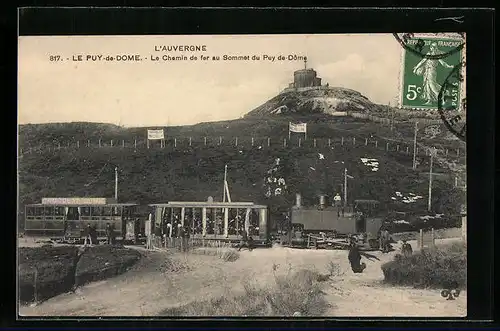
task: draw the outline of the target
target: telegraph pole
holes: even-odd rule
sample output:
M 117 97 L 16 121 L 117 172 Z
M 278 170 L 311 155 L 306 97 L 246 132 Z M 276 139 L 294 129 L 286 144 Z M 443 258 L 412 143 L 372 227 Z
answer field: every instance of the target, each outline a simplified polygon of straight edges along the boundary
M 413 170 L 417 169 L 416 168 L 416 158 L 417 142 L 417 138 L 418 122 L 415 122 L 414 136 L 413 153 Z
M 224 179 L 223 192 L 223 202 L 227 201 L 226 200 L 226 189 L 227 173 L 227 165 L 225 165 Z
M 430 152 L 430 162 L 429 175 L 428 202 L 428 210 L 430 213 L 431 209 L 432 193 L 432 175 L 433 161 L 435 149 L 432 149 Z
M 115 167 L 115 199 L 117 203 L 118 201 L 118 169 L 119 168 Z
M 347 207 L 347 168 L 345 168 L 344 173 L 344 207 Z

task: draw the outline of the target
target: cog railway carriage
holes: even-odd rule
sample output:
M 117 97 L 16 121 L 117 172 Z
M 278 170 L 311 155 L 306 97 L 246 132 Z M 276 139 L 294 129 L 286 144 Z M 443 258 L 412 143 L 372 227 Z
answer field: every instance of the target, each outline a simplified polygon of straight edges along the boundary
M 69 241 L 82 240 L 84 231 L 88 224 L 96 227 L 98 239 L 106 238 L 106 227 L 107 223 L 114 225 L 115 236 L 117 240 L 136 240 L 142 236 L 144 227 L 141 226 L 140 217 L 138 213 L 138 204 L 134 203 L 117 203 L 115 199 L 103 198 L 42 198 L 42 202 L 38 204 L 25 205 L 25 234 L 33 236 L 39 236 L 57 238 L 65 238 Z
M 154 209 L 154 219 L 152 223 L 152 230 L 155 235 L 160 235 L 168 237 L 176 237 L 178 228 L 182 226 L 187 226 L 190 231 L 190 237 L 195 239 L 216 240 L 231 242 L 240 240 L 239 230 L 244 229 L 253 239 L 255 244 L 268 245 L 270 236 L 269 231 L 269 218 L 267 206 L 255 204 L 251 202 L 214 202 L 211 198 L 206 202 L 192 202 L 172 201 L 167 203 L 153 204 L 149 205 Z

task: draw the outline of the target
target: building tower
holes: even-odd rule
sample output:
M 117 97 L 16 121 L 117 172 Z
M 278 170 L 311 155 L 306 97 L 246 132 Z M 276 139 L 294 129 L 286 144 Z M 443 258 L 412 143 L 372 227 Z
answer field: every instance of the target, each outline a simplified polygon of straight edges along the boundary
M 304 60 L 304 69 L 298 70 L 294 72 L 294 81 L 290 87 L 300 88 L 321 86 L 321 78 L 317 77 L 317 74 L 315 70 L 311 68 L 307 68 L 307 57 Z

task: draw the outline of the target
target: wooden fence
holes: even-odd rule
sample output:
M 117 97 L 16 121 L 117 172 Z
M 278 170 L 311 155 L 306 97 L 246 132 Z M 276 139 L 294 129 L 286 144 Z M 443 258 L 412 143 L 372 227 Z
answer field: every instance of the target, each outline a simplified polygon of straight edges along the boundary
M 413 155 L 413 143 L 408 141 L 397 141 L 356 136 L 352 137 L 318 138 L 302 138 L 296 137 L 292 138 L 248 137 L 233 137 L 227 138 L 220 136 L 218 137 L 204 137 L 170 138 L 165 140 L 151 141 L 148 144 L 146 140 L 107 140 L 99 139 L 95 141 L 88 140 L 84 141 L 56 142 L 55 144 L 20 148 L 19 155 L 44 152 L 56 152 L 63 149 L 98 148 L 135 149 L 161 149 L 168 150 L 177 149 L 215 147 L 226 148 L 230 147 L 243 149 L 248 148 L 264 149 L 275 148 L 293 149 L 298 148 L 320 150 L 340 148 L 361 148 L 366 147 L 409 155 Z M 431 148 L 435 148 L 438 156 L 449 158 L 465 158 L 465 150 L 460 148 L 450 149 L 437 146 L 427 146 L 427 148 L 417 147 L 417 156 L 429 156 Z

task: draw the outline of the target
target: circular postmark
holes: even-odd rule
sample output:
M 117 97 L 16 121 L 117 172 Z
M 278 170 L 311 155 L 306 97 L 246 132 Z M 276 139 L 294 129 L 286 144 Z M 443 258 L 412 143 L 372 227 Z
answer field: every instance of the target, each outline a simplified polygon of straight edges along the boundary
M 446 128 L 462 141 L 466 142 L 466 120 L 465 116 L 466 112 L 466 98 L 459 100 L 458 96 L 460 95 L 459 90 L 461 84 L 464 80 L 462 72 L 465 67 L 465 61 L 457 64 L 448 75 L 442 85 L 438 95 L 438 112 Z
M 393 35 L 398 42 L 403 48 L 417 56 L 431 60 L 438 60 L 443 59 L 449 56 L 461 51 L 465 45 L 465 41 L 462 35 L 456 37 L 463 40 L 457 45 L 446 52 L 433 52 L 432 50 L 425 53 L 423 51 L 424 47 L 426 43 L 423 39 L 439 39 L 439 35 L 431 37 L 426 38 L 422 37 L 417 37 L 412 33 L 393 33 Z

